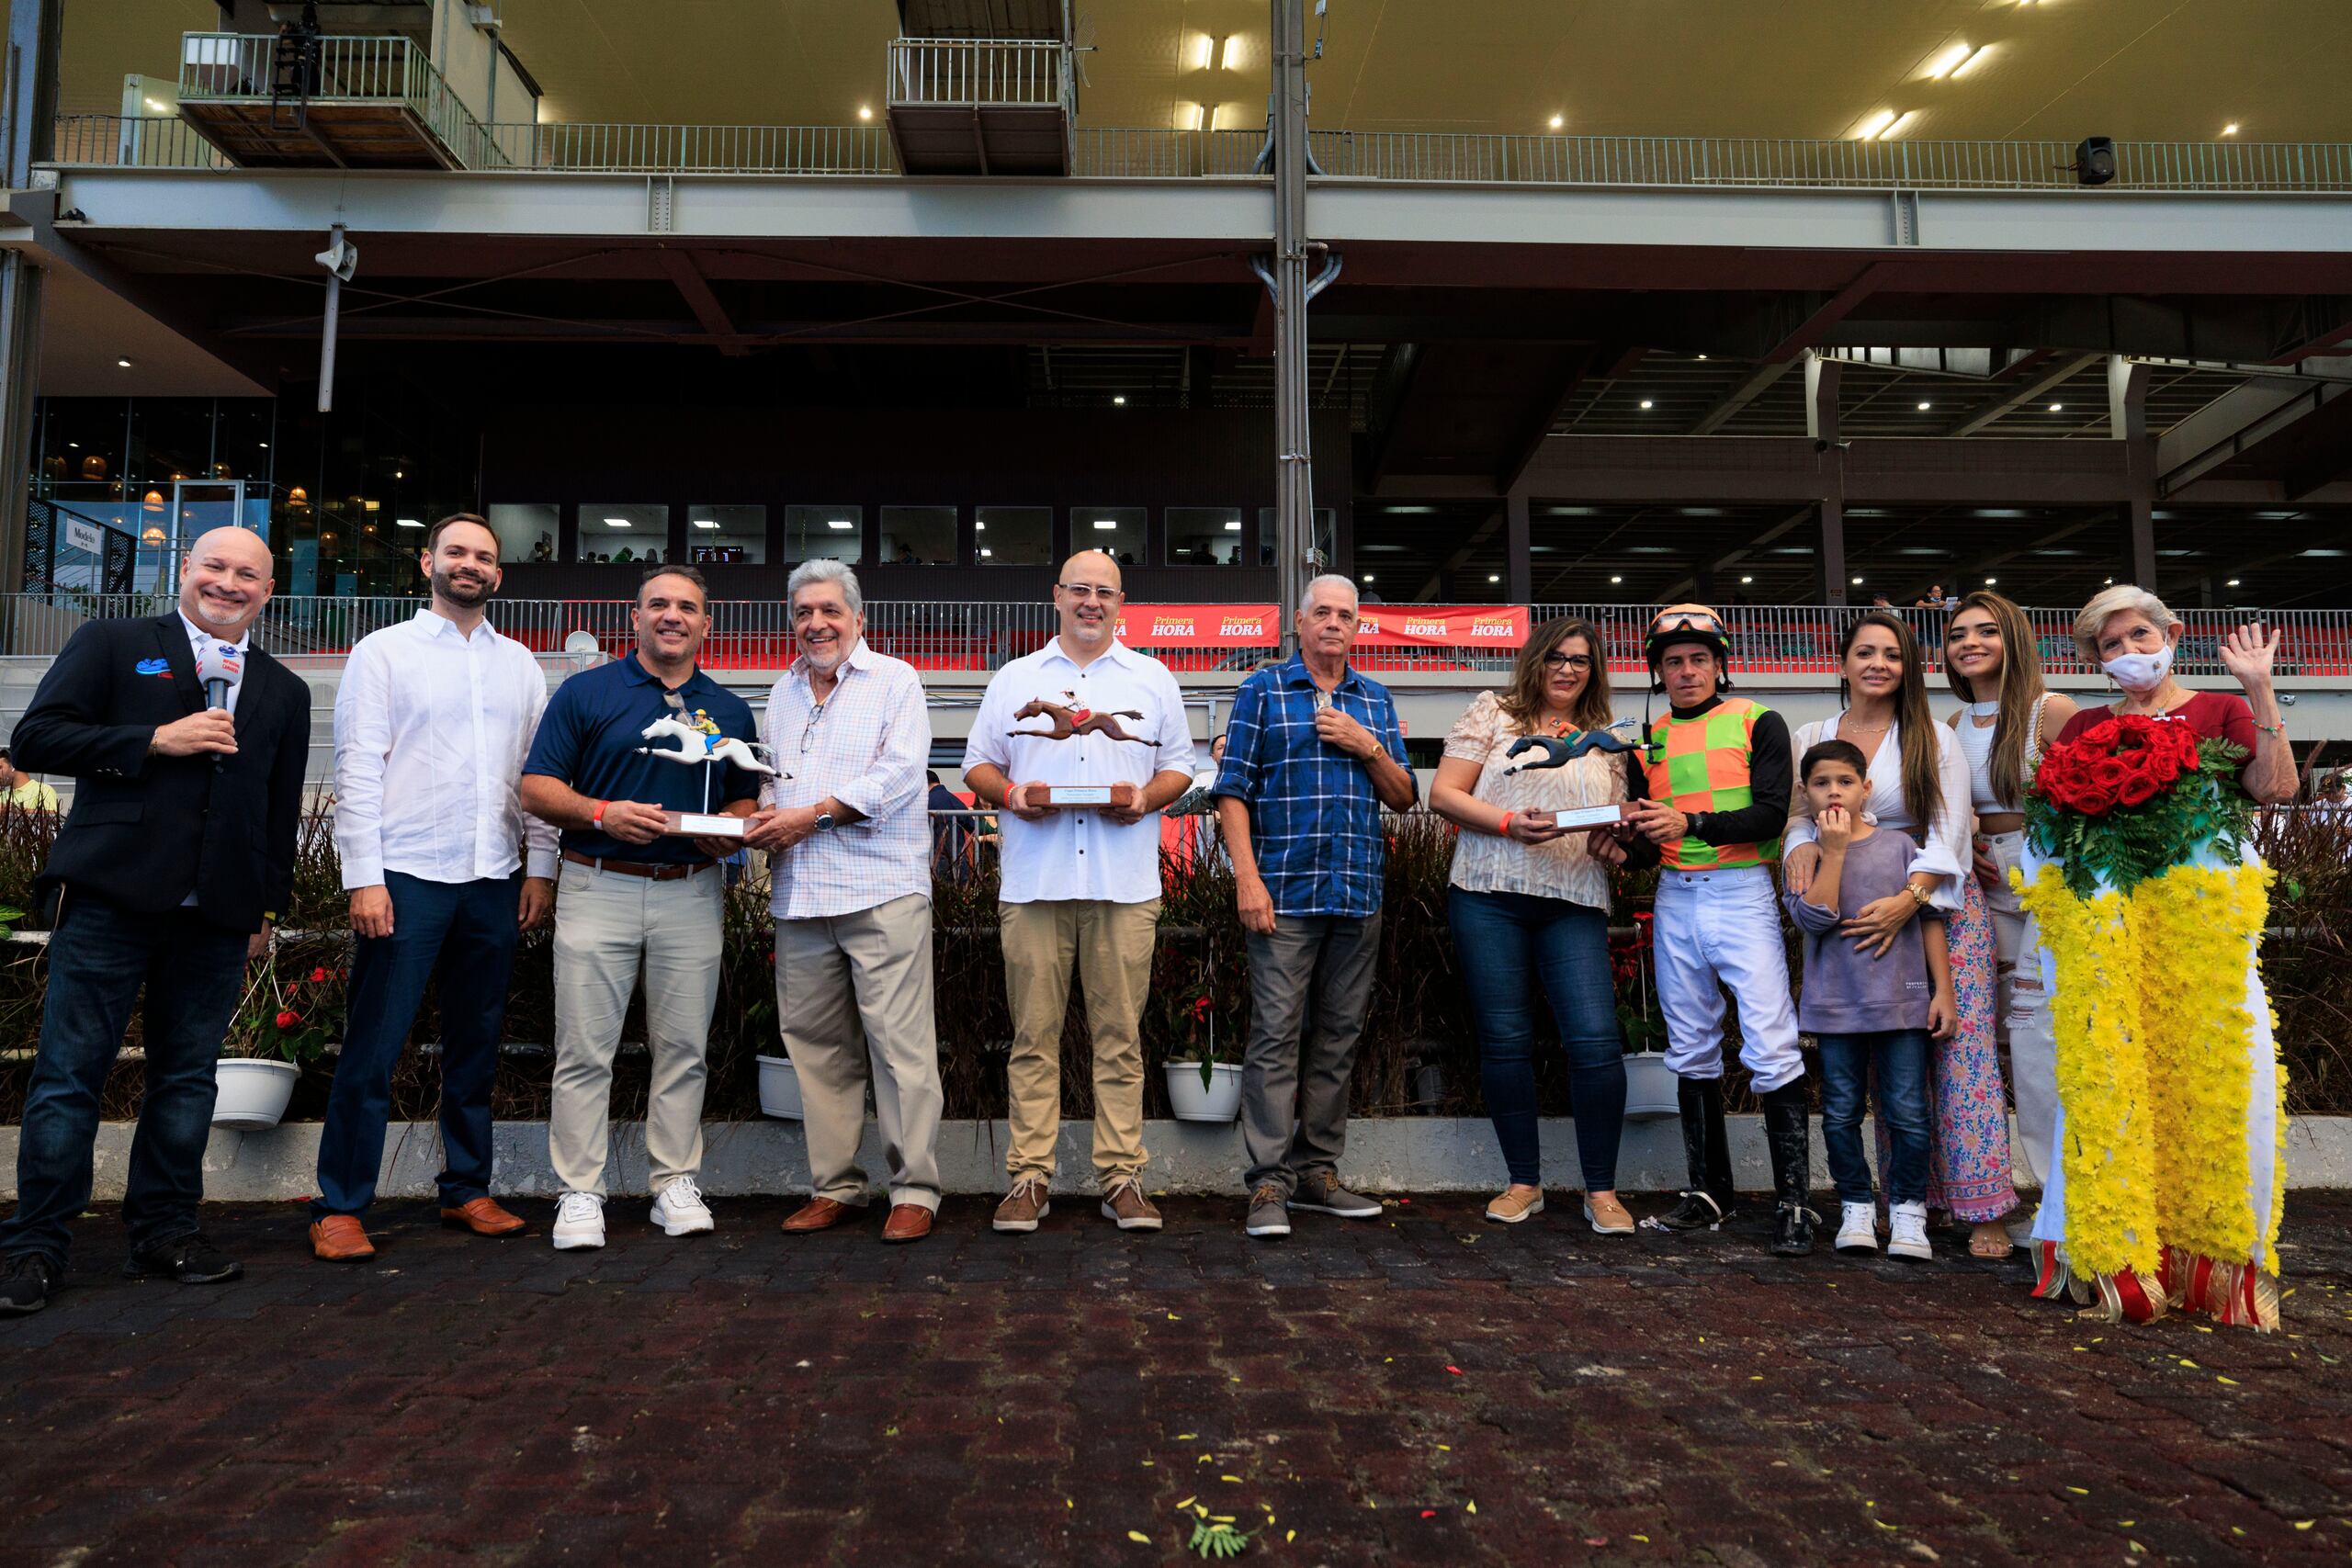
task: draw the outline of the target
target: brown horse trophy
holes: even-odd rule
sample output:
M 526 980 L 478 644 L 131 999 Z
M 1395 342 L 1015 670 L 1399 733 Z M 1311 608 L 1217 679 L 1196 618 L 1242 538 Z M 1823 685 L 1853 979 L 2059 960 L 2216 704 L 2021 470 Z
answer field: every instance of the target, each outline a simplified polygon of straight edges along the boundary
M 1050 722 L 1049 729 L 1009 729 L 1008 736 L 1060 741 L 1082 735 L 1099 734 L 1109 739 L 1157 747 L 1157 743 L 1127 733 L 1121 719 L 1142 719 L 1147 716 L 1135 710 L 1096 712 L 1082 705 L 1074 693 L 1064 691 L 1060 704 L 1035 698 L 1016 710 L 1014 722 L 1043 716 Z M 1033 788 L 1029 797 L 1035 804 L 1057 807 L 1131 806 L 1137 794 L 1136 785 L 1124 782 L 1100 784 L 1088 784 L 1039 785 Z

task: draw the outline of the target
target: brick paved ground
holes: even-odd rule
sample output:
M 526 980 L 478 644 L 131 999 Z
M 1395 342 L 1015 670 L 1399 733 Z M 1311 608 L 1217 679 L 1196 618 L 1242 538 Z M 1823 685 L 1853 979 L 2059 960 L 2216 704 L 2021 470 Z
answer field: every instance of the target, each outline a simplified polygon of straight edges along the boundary
M 1482 1224 L 1470 1201 L 1414 1201 L 1366 1224 L 1306 1215 L 1288 1244 L 1250 1243 L 1234 1202 L 1173 1201 L 1163 1235 L 1125 1238 L 1075 1203 L 1027 1239 L 988 1234 L 984 1203 L 957 1200 L 929 1244 L 883 1248 L 877 1227 L 789 1241 L 774 1231 L 785 1201 L 720 1201 L 721 1235 L 672 1243 L 616 1203 L 614 1246 L 602 1255 L 555 1255 L 537 1204 L 532 1240 L 488 1244 L 442 1233 L 416 1205 L 388 1208 L 377 1263 L 332 1269 L 306 1258 L 292 1208 L 220 1209 L 213 1234 L 249 1260 L 243 1282 L 209 1290 L 121 1281 L 113 1214 L 85 1221 L 74 1288 L 40 1316 L 0 1325 L 0 1562 L 676 1562 L 1146 1564 L 1179 1560 L 1179 1500 L 1196 1496 L 1245 1526 L 1274 1517 L 1247 1560 L 1274 1562 L 2345 1562 L 2352 1543 L 2352 1197 L 2293 1204 L 2284 1335 L 2106 1327 L 2023 1297 L 2022 1265 L 1770 1260 L 1756 1233 L 1629 1242 L 1591 1236 L 1565 1206 L 1515 1231 Z

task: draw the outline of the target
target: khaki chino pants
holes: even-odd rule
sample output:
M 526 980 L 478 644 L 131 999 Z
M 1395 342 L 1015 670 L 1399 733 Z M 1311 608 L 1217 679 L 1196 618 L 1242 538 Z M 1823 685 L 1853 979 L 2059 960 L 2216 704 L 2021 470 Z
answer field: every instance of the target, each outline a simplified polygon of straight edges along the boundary
M 910 893 L 869 909 L 838 916 L 775 920 L 776 1004 L 784 1044 L 798 1076 L 814 1196 L 859 1206 L 867 1201 L 866 1180 L 858 1160 L 869 1074 L 889 1172 L 890 1201 L 935 1211 L 941 1194 L 935 1147 L 944 1108 L 933 1012 L 933 919 L 929 897 Z
M 651 1190 L 657 1193 L 673 1178 L 699 1172 L 708 1030 L 719 984 L 723 877 L 715 866 L 683 879 L 662 881 L 565 862 L 560 868 L 553 943 L 556 1053 L 548 1129 L 551 1165 L 566 1190 L 605 1194 L 614 1059 L 630 998 L 643 968 L 652 1077 L 644 1131 Z
M 1010 1176 L 1016 1181 L 1032 1175 L 1052 1180 L 1060 1117 L 1060 1052 L 1073 961 L 1079 970 L 1091 1040 L 1094 1120 L 1091 1161 L 1103 1191 L 1141 1174 L 1148 1156 L 1142 1140 L 1144 1066 L 1138 1029 L 1139 1010 L 1148 990 L 1160 899 L 1131 904 L 1091 900 L 1055 900 L 1000 904 L 1001 939 L 1015 1037 L 1009 1060 Z

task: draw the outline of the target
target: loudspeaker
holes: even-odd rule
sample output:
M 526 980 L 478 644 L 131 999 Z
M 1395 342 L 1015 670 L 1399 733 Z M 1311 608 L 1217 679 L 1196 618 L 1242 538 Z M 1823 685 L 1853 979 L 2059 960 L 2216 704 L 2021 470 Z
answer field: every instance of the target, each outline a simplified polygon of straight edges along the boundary
M 2103 186 L 2115 178 L 2117 168 L 2114 142 L 2110 137 L 2094 136 L 2086 138 L 2078 144 L 2075 171 L 2079 184 L 2086 186 Z

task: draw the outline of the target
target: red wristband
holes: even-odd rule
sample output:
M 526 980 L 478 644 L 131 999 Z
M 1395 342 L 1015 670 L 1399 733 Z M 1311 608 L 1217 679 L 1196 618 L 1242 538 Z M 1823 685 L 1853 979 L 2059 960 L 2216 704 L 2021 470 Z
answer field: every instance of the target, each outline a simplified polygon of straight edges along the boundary
M 1515 810 L 1506 810 L 1497 829 L 1498 836 L 1509 837 L 1511 824 L 1517 814 Z
M 592 814 L 592 825 L 600 827 L 604 815 L 609 805 L 610 801 L 601 800 L 596 804 L 594 810 Z

